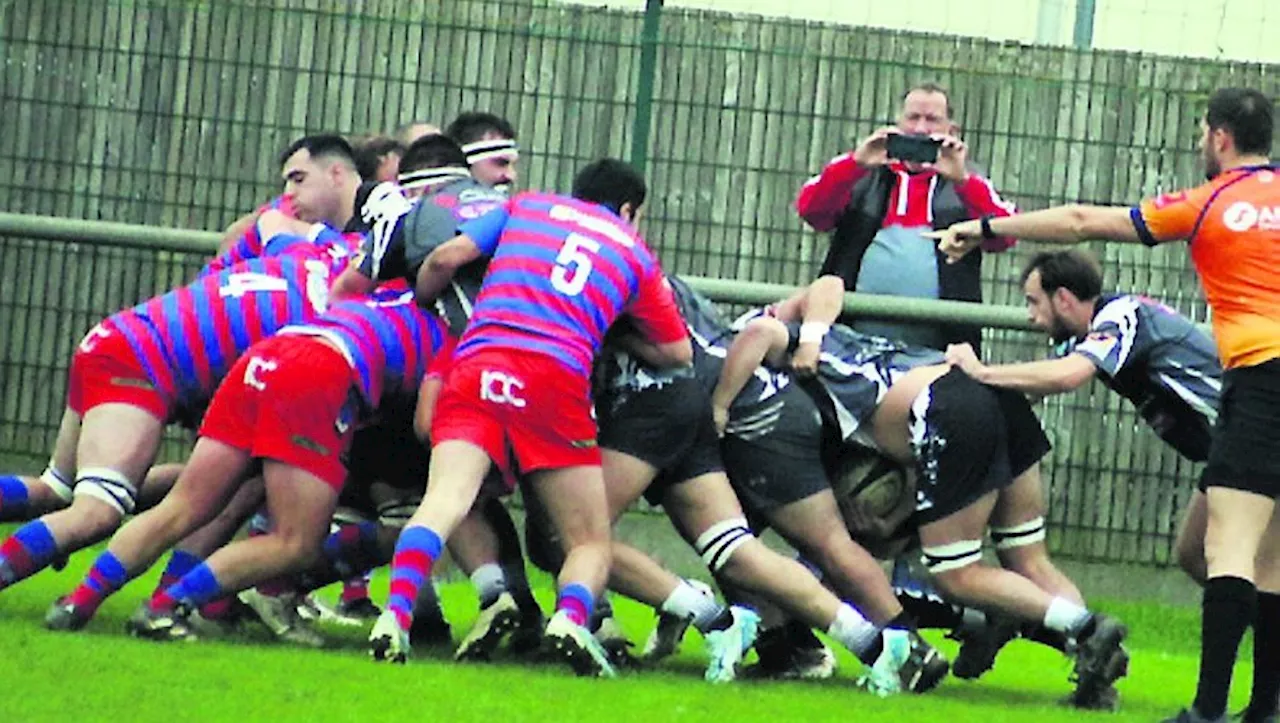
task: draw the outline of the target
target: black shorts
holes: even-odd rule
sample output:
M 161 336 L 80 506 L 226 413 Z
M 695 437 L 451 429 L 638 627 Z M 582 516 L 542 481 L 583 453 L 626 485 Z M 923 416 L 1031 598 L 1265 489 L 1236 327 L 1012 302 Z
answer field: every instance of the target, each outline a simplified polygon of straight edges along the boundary
M 669 487 L 706 474 L 724 471 L 709 397 L 698 381 L 692 377 L 673 380 L 662 385 L 623 394 L 602 394 L 596 401 L 599 446 L 637 458 L 659 470 L 658 476 L 645 492 L 645 498 L 651 503 L 657 505 Z
M 739 431 L 732 431 L 738 418 L 731 419 L 730 431 L 723 440 L 722 449 L 726 469 L 734 490 L 753 518 L 831 488 L 823 461 L 823 428 L 818 409 L 813 400 L 798 385 L 790 384 L 765 402 L 753 406 L 741 422 Z
M 918 417 L 913 404 L 910 426 L 917 470 L 917 508 L 909 524 L 919 527 L 940 520 L 964 509 L 988 493 L 1004 488 L 1043 457 L 1050 445 L 1027 400 L 1019 393 L 986 386 L 972 379 L 956 367 L 929 385 L 923 418 Z
M 392 409 L 380 414 L 380 421 L 355 433 L 349 455 L 349 476 L 340 498 L 339 505 L 370 513 L 376 518 L 376 506 L 369 496 L 370 486 L 375 482 L 381 482 L 396 489 L 421 495 L 425 489 L 429 470 L 430 451 L 414 434 L 412 409 Z
M 1274 359 L 1252 367 L 1229 369 L 1224 372 L 1219 416 L 1210 447 L 1208 463 L 1202 482 L 1205 487 L 1221 487 L 1245 491 L 1273 498 L 1280 497 L 1280 359 Z

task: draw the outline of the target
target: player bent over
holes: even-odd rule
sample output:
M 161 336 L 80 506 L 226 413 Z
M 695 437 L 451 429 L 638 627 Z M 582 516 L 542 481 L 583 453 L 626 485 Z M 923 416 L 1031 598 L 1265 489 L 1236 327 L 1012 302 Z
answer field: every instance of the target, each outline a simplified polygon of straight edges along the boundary
M 955 601 L 1035 622 L 1075 639 L 1077 689 L 1085 697 L 1101 692 L 1125 672 L 1127 660 L 1121 645 L 1128 631 L 1119 621 L 1088 611 L 1076 586 L 1051 564 L 1044 545 L 1043 504 L 1038 461 L 1050 447 L 1028 403 L 1022 395 L 985 386 L 941 362 L 942 354 L 862 335 L 840 324 L 826 329 L 804 329 L 804 344 L 818 346 L 819 403 L 847 443 L 865 439 L 891 459 L 914 466 L 918 475 L 916 509 L 910 522 L 917 527 L 926 566 L 943 592 Z M 776 366 L 801 339 L 799 326 L 766 317 L 751 321 L 732 347 L 714 398 L 718 406 L 744 385 L 745 375 L 767 356 Z M 990 526 L 1004 568 L 981 565 L 981 538 Z
M 266 534 L 241 540 L 220 549 L 171 586 L 157 593 L 132 616 L 127 627 L 136 636 L 165 640 L 190 638 L 193 634 L 175 611 L 180 604 L 191 608 L 262 581 L 305 568 L 318 558 L 346 473 L 344 458 L 356 425 L 376 412 L 384 398 L 416 394 L 434 359 L 447 357 L 448 338 L 441 322 L 417 307 L 410 292 L 401 292 L 388 298 L 340 303 L 312 324 L 293 327 L 255 345 L 240 358 L 216 393 L 200 430 L 200 437 L 176 485 L 160 505 L 132 520 L 117 534 L 77 589 L 57 602 L 49 617 L 66 620 L 55 627 L 81 628 L 104 598 L 152 565 L 163 551 L 213 518 L 257 463 L 261 463 L 272 529 Z
M 0 545 L 0 590 L 31 575 L 59 557 L 106 538 L 136 508 L 142 482 L 155 457 L 165 424 L 201 410 L 230 367 L 249 345 L 288 324 L 310 321 L 326 309 L 328 284 L 335 260 L 316 245 L 313 256 L 288 256 L 248 261 L 113 315 L 94 327 L 79 344 L 71 364 L 67 407 L 56 444 L 57 476 L 64 482 L 74 470 L 72 505 L 22 526 Z

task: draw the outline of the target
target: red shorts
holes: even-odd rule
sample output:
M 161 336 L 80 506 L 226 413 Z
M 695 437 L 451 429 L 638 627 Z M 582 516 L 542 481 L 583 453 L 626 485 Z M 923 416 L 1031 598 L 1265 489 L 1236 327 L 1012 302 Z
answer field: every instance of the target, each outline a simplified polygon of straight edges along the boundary
M 114 403 L 126 404 L 142 409 L 162 421 L 167 421 L 172 411 L 173 400 L 158 390 L 148 374 L 145 366 L 120 330 L 107 319 L 91 329 L 77 347 L 71 362 L 68 386 L 67 407 L 80 416 L 100 405 Z
M 432 447 L 446 440 L 466 441 L 483 448 L 509 481 L 512 472 L 527 473 L 543 469 L 601 465 L 601 455 L 596 443 L 597 430 L 591 408 L 589 381 L 549 356 L 516 351 L 484 351 L 458 361 L 451 370 L 434 413 L 431 434 Z
M 359 404 L 356 374 L 344 356 L 326 342 L 314 337 L 287 335 L 268 338 L 253 345 L 239 358 L 215 393 L 199 431 L 199 435 L 245 451 L 255 458 L 267 459 L 305 470 L 340 492 L 346 478 L 345 459 L 358 418 Z

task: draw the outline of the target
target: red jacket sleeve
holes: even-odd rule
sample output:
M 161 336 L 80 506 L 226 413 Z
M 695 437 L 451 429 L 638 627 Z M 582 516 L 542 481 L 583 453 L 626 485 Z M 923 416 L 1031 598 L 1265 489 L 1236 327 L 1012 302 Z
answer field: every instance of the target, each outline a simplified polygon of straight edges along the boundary
M 993 217 L 1006 217 L 1014 214 L 1017 210 L 1014 204 L 1002 198 L 988 179 L 976 173 L 970 173 L 967 181 L 956 186 L 956 191 L 961 200 L 975 219 L 987 214 Z M 982 242 L 982 250 L 990 252 L 999 252 L 1007 250 L 1015 245 L 1016 239 L 1009 237 L 999 237 Z
M 827 231 L 833 229 L 850 201 L 854 184 L 868 172 L 858 165 L 850 152 L 837 157 L 827 164 L 820 174 L 810 179 L 802 186 L 796 201 L 796 209 L 801 218 L 817 231 Z

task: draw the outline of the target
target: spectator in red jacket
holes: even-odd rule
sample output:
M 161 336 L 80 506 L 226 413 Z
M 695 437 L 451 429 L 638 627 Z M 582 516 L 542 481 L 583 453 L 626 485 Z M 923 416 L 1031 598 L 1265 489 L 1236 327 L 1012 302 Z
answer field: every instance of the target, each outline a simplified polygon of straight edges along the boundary
M 956 136 L 947 90 L 933 83 L 922 83 L 907 91 L 897 125 L 880 128 L 860 142 L 854 150 L 838 156 L 803 186 L 795 203 L 800 216 L 817 231 L 832 231 L 832 241 L 820 274 L 841 277 L 846 289 L 869 293 L 981 302 L 980 254 L 971 254 L 959 263 L 949 264 L 923 232 L 944 228 L 957 221 L 1011 215 L 1015 210 L 967 158 L 967 145 Z M 862 332 L 941 349 L 952 343 L 980 344 L 980 328 L 967 325 L 840 319 Z M 890 157 L 888 139 L 895 134 L 928 135 L 940 144 L 936 162 L 911 162 Z M 1003 251 L 1015 245 L 1013 238 L 995 238 L 983 244 L 983 251 Z

